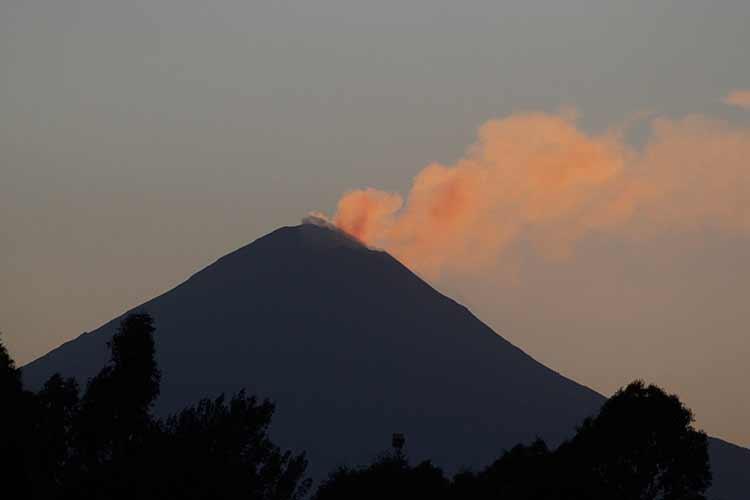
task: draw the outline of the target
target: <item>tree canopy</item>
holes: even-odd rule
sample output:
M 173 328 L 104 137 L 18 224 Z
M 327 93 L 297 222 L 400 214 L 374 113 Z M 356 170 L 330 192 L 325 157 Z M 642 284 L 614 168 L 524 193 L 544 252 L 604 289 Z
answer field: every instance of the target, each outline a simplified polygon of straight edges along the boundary
M 109 344 L 111 359 L 81 390 L 76 380 L 55 373 L 36 394 L 23 389 L 21 373 L 0 341 L 0 479 L 7 491 L 23 491 L 32 499 L 110 500 L 129 499 L 208 499 L 295 500 L 305 498 L 312 484 L 305 477 L 307 462 L 304 454 L 281 450 L 268 435 L 275 408 L 269 400 L 260 401 L 242 391 L 230 397 L 223 395 L 200 401 L 167 418 L 159 419 L 151 411 L 159 394 L 161 375 L 156 358 L 154 320 L 145 312 L 126 316 Z M 465 470 L 450 478 L 428 459 L 412 466 L 406 452 L 407 436 L 395 432 L 390 450 L 361 467 L 342 467 L 332 472 L 312 495 L 312 500 L 423 498 L 434 500 L 703 500 L 711 481 L 706 434 L 693 428 L 693 414 L 676 396 L 636 380 L 607 400 L 596 415 L 584 420 L 573 437 L 552 450 L 540 439 L 499 453 L 499 458 L 479 471 Z
M 573 438 L 552 451 L 540 438 L 527 445 L 520 444 L 505 452 L 494 462 L 478 472 L 463 471 L 449 479 L 428 461 L 412 467 L 406 457 L 396 451 L 379 458 L 368 466 L 353 469 L 343 468 L 333 472 L 317 491 L 315 500 L 337 500 L 347 498 L 439 498 L 485 500 L 703 500 L 711 481 L 706 434 L 693 428 L 693 414 L 676 397 L 655 386 L 635 381 L 611 397 L 603 406 L 598 414 L 584 421 Z
M 273 404 L 250 397 L 241 392 L 228 400 L 222 395 L 212 400 L 206 399 L 164 420 L 153 416 L 152 406 L 158 396 L 161 376 L 156 360 L 154 320 L 145 312 L 126 316 L 109 344 L 111 358 L 98 374 L 89 380 L 82 394 L 76 381 L 54 374 L 36 395 L 22 389 L 20 373 L 0 342 L 0 397 L 3 401 L 0 444 L 0 478 L 11 491 L 27 492 L 25 497 L 35 499 L 161 499 L 165 498 L 206 499 L 296 500 L 304 495 L 309 487 L 305 474 L 307 463 L 304 455 L 282 450 L 271 442 L 268 434 L 274 410 Z

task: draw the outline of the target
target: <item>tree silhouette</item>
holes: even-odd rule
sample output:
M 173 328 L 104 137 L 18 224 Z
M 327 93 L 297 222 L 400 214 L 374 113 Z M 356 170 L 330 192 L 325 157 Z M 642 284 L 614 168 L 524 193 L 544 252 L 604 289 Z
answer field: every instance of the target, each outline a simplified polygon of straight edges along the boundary
M 33 478 L 32 498 L 50 499 L 59 497 L 65 476 L 65 472 L 70 462 L 72 446 L 72 421 L 78 409 L 79 397 L 79 387 L 74 379 L 64 379 L 58 374 L 54 374 L 46 383 L 34 399 L 29 423 L 32 427 L 33 433 L 25 442 L 30 473 Z
M 160 374 L 155 357 L 153 320 L 148 314 L 138 313 L 125 316 L 108 346 L 111 352 L 110 361 L 98 374 L 88 381 L 85 391 L 70 420 L 70 447 L 63 490 L 64 498 L 122 498 L 135 477 L 140 477 L 148 461 L 144 459 L 147 442 L 152 439 L 158 428 L 156 420 L 151 414 L 151 407 L 159 392 Z
M 30 457 L 25 447 L 26 443 L 30 436 L 29 416 L 31 409 L 31 396 L 23 390 L 20 371 L 15 365 L 4 344 L 0 340 L 0 469 L 3 481 L 3 489 L 11 491 L 28 491 L 31 485 L 30 468 Z
M 132 314 L 125 318 L 110 343 L 111 361 L 89 383 L 78 406 L 71 397 L 69 408 L 78 408 L 72 419 L 72 449 L 64 483 L 64 499 L 132 499 L 191 498 L 271 500 L 295 500 L 304 495 L 309 485 L 303 478 L 307 464 L 304 456 L 281 451 L 269 440 L 268 431 L 274 409 L 270 402 L 259 402 L 241 392 L 227 402 L 223 396 L 213 400 L 204 400 L 165 421 L 155 418 L 150 411 L 159 393 L 160 375 L 155 356 L 154 323 L 148 314 Z
M 203 498 L 222 499 L 238 498 L 280 500 L 295 500 L 305 495 L 309 487 L 309 481 L 303 479 L 307 464 L 304 454 L 294 455 L 290 452 L 283 452 L 269 440 L 268 431 L 275 407 L 268 401 L 259 402 L 242 391 L 227 402 L 223 395 L 213 400 L 205 399 L 168 419 L 163 428 L 165 437 L 161 455 L 169 466 L 161 468 L 166 480 L 161 482 L 166 489 L 160 489 L 160 497 L 195 499 Z
M 497 460 L 480 473 L 477 477 L 479 494 L 477 498 L 508 498 L 516 500 L 556 498 L 558 486 L 552 479 L 555 469 L 554 457 L 543 440 L 537 439 L 529 445 L 520 444 L 507 451 Z
M 21 372 L 17 369 L 13 360 L 10 356 L 0 337 L 0 395 L 10 397 L 20 394 L 22 390 Z
M 390 498 L 428 498 L 432 500 L 450 499 L 450 484 L 441 470 L 427 460 L 412 467 L 403 451 L 404 436 L 400 434 L 393 434 L 393 450 L 380 456 L 370 466 L 358 468 L 342 467 L 332 473 L 326 481 L 321 484 L 313 500 L 346 500 L 350 499 L 367 500 L 380 500 Z
M 671 500 L 702 499 L 711 482 L 706 434 L 693 429 L 693 413 L 681 403 L 677 396 L 668 394 L 658 387 L 635 381 L 611 397 L 603 406 L 597 416 L 585 420 L 574 439 L 560 450 L 561 460 L 579 464 L 581 478 L 591 489 L 591 495 L 602 495 L 611 500 Z
M 78 437 L 84 460 L 90 465 L 101 463 L 127 453 L 130 448 L 138 446 L 154 424 L 150 411 L 154 401 L 158 395 L 161 375 L 156 362 L 153 334 L 155 330 L 151 316 L 143 313 L 129 315 L 125 318 L 109 344 L 111 351 L 111 362 L 88 382 L 81 404 L 81 410 L 77 427 L 79 432 Z
M 692 428 L 693 414 L 673 395 L 669 395 L 659 388 L 636 381 L 618 392 L 604 404 L 598 415 L 585 420 L 574 438 L 552 452 L 540 438 L 528 445 L 518 445 L 502 454 L 500 458 L 479 472 L 461 471 L 450 482 L 443 478 L 441 471 L 427 462 L 411 468 L 394 439 L 394 452 L 380 458 L 367 467 L 355 469 L 343 468 L 336 471 L 319 487 L 314 500 L 402 498 L 442 498 L 484 500 L 702 500 L 710 481 L 706 435 Z
M 54 374 L 36 395 L 23 389 L 21 373 L 0 341 L 0 483 L 5 491 L 18 491 L 32 499 L 111 500 L 196 499 L 300 500 L 311 486 L 304 477 L 307 465 L 305 455 L 280 450 L 268 437 L 274 410 L 272 403 L 247 396 L 243 391 L 230 398 L 205 399 L 162 421 L 153 416 L 152 407 L 159 393 L 160 373 L 156 360 L 153 319 L 147 314 L 133 314 L 124 318 L 110 344 L 111 361 L 89 382 L 80 400 L 77 381 Z M 412 466 L 405 451 L 406 436 L 397 433 L 392 435 L 392 449 L 364 467 L 337 469 L 320 485 L 312 500 L 407 498 L 494 500 L 703 500 L 711 483 L 706 434 L 693 428 L 693 414 L 678 399 L 655 386 L 635 381 L 612 396 L 596 415 L 584 421 L 573 438 L 552 451 L 540 440 L 505 451 L 496 461 L 478 472 L 464 471 L 449 479 L 428 460 Z

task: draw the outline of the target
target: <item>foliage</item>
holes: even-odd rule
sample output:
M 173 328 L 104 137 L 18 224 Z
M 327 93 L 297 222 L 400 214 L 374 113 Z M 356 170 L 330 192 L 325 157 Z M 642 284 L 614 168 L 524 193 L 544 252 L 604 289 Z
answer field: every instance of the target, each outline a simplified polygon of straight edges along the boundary
M 390 453 L 384 454 L 368 467 L 358 468 L 341 468 L 332 473 L 328 479 L 320 486 L 313 500 L 343 500 L 348 499 L 371 500 L 391 498 L 428 498 L 434 500 L 448 499 L 450 483 L 444 476 L 442 470 L 436 467 L 429 460 L 412 467 L 397 447 Z
M 301 481 L 307 465 L 304 455 L 294 455 L 288 451 L 283 453 L 270 440 L 267 433 L 275 409 L 269 401 L 258 402 L 254 397 L 247 397 L 243 390 L 228 401 L 222 395 L 214 400 L 206 399 L 168 419 L 163 428 L 167 460 L 171 466 L 167 473 L 166 490 L 161 491 L 163 497 L 176 498 L 221 498 L 296 499 L 302 497 L 309 487 L 309 481 Z
M 412 468 L 404 457 L 396 453 L 377 460 L 367 467 L 356 469 L 343 468 L 333 473 L 319 488 L 314 500 L 397 498 L 439 498 L 485 500 L 601 500 L 702 500 L 711 482 L 706 435 L 692 428 L 693 414 L 674 396 L 655 386 L 636 381 L 618 392 L 604 404 L 598 415 L 585 420 L 573 439 L 551 451 L 540 438 L 528 445 L 518 445 L 502 454 L 500 458 L 479 472 L 463 471 L 448 480 L 428 462 Z
M 161 376 L 156 360 L 153 319 L 147 314 L 132 314 L 123 319 L 110 344 L 111 361 L 88 382 L 82 397 L 75 380 L 54 374 L 37 394 L 23 391 L 20 372 L 0 342 L 0 397 L 3 402 L 0 441 L 0 479 L 10 491 L 26 492 L 26 499 L 132 499 L 191 498 L 273 500 L 296 500 L 305 494 L 310 483 L 304 479 L 307 463 L 304 456 L 281 451 L 267 436 L 274 408 L 268 401 L 260 402 L 242 392 L 227 401 L 221 396 L 214 400 L 205 400 L 164 421 L 152 415 L 152 407 L 159 394 Z
M 145 313 L 126 316 L 110 343 L 111 361 L 88 382 L 82 396 L 77 381 L 54 374 L 37 394 L 23 390 L 21 374 L 0 342 L 0 479 L 7 491 L 24 491 L 30 499 L 208 499 L 299 500 L 307 494 L 311 481 L 304 479 L 307 463 L 305 455 L 280 450 L 268 437 L 274 410 L 273 404 L 242 393 L 203 400 L 162 421 L 152 414 L 152 407 L 159 394 L 161 374 L 157 365 L 153 319 Z M 412 466 L 404 452 L 405 435 L 393 434 L 392 449 L 364 467 L 337 469 L 319 486 L 312 500 L 411 498 L 493 500 L 702 500 L 711 482 L 706 434 L 693 428 L 693 414 L 678 399 L 655 386 L 635 381 L 612 396 L 596 415 L 585 420 L 574 437 L 552 451 L 541 439 L 510 449 L 481 471 L 463 471 L 450 478 L 428 460 Z
M 692 425 L 694 420 L 692 412 L 681 403 L 677 396 L 668 394 L 658 387 L 636 381 L 619 391 L 606 402 L 597 416 L 586 419 L 573 440 L 563 451 L 565 458 L 581 465 L 586 483 L 596 488 L 593 493 L 605 493 L 611 500 L 675 500 L 704 498 L 703 494 L 711 483 L 706 433 L 695 430 Z

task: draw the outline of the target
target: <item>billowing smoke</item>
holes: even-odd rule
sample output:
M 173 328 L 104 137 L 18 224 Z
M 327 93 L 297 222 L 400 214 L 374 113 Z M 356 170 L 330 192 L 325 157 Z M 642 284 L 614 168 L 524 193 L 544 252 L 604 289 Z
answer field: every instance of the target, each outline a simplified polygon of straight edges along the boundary
M 459 273 L 477 271 L 495 263 L 508 246 L 520 242 L 528 243 L 544 255 L 559 257 L 573 251 L 576 241 L 595 231 L 615 232 L 624 237 L 646 237 L 662 231 L 683 231 L 710 226 L 729 231 L 750 231 L 750 129 L 733 127 L 727 123 L 700 116 L 691 116 L 676 120 L 661 118 L 651 119 L 649 138 L 639 150 L 628 145 L 621 130 L 592 135 L 581 130 L 569 114 L 527 113 L 487 122 L 479 128 L 478 139 L 454 165 L 430 164 L 416 175 L 406 201 L 398 194 L 370 188 L 351 191 L 341 198 L 331 222 L 369 245 L 384 248 L 412 268 L 431 277 L 444 272 Z
M 724 97 L 723 102 L 728 105 L 738 107 L 750 111 L 750 90 L 746 89 L 742 90 L 733 90 Z

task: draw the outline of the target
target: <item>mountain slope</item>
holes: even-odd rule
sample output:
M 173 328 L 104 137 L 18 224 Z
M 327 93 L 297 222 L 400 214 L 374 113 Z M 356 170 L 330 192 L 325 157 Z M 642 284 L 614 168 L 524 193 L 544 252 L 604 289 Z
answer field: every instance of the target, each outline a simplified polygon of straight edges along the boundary
M 572 434 L 575 424 L 598 409 L 603 397 L 545 367 L 496 334 L 462 306 L 434 290 L 388 254 L 367 248 L 336 230 L 309 224 L 278 230 L 218 260 L 181 285 L 137 308 L 154 314 L 157 325 L 157 348 L 163 379 L 158 411 L 168 413 L 202 397 L 245 389 L 276 401 L 277 410 L 272 431 L 281 445 L 308 452 L 313 476 L 319 477 L 339 464 L 364 463 L 389 446 L 391 432 L 405 432 L 410 455 L 416 459 L 428 457 L 452 471 L 461 466 L 483 466 L 498 456 L 501 450 L 539 435 L 554 443 Z M 117 327 L 119 317 L 91 333 L 85 334 L 25 367 L 24 375 L 29 386 L 38 386 L 56 370 L 84 381 L 98 371 L 107 358 L 106 343 Z

